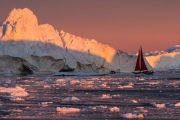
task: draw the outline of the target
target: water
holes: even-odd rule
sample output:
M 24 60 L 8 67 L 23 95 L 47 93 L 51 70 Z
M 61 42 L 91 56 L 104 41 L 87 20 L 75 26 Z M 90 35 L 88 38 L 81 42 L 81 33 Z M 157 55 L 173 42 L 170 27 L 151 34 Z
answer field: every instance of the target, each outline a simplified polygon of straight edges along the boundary
M 74 119 L 76 120 L 93 119 L 108 119 L 113 120 L 122 118 L 124 114 L 129 115 L 130 119 L 134 116 L 135 119 L 139 115 L 143 115 L 145 119 L 176 119 L 180 118 L 180 108 L 178 104 L 176 104 L 180 102 L 180 72 L 174 71 L 167 72 L 157 72 L 153 75 L 145 76 L 133 76 L 129 74 L 125 74 L 109 76 L 87 77 L 66 76 L 62 77 L 46 76 L 13 76 L 9 77 L 3 76 L 0 77 L 0 118 L 9 119 L 66 119 L 70 120 Z M 60 108 L 64 107 L 69 108 L 76 108 L 76 112 L 70 111 L 62 112 L 58 111 L 58 107 Z M 114 111 L 111 111 L 111 108 L 114 108 Z

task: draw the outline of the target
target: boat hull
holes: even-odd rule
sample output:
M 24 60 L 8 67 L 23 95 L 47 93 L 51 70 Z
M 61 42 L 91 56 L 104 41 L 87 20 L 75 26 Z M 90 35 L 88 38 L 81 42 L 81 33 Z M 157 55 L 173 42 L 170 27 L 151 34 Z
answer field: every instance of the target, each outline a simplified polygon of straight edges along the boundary
M 141 71 L 137 72 L 133 72 L 131 73 L 138 74 L 142 74 L 151 75 L 155 72 L 151 71 Z

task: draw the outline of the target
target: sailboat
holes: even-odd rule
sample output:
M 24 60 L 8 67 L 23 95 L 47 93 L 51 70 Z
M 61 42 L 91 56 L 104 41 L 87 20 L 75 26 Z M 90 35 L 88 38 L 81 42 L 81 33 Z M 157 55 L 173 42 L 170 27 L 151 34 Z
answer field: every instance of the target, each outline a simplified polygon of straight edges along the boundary
M 147 74 L 153 74 L 154 73 L 153 70 L 149 71 L 145 63 L 144 59 L 141 44 L 140 47 L 137 60 L 136 63 L 135 69 L 133 73 L 136 74 L 142 74 L 140 73 Z

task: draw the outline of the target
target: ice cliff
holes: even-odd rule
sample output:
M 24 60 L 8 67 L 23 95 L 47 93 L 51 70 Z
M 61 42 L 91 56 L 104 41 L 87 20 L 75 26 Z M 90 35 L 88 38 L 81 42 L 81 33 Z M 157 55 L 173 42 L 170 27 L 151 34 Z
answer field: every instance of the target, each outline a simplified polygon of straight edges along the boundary
M 36 17 L 33 12 L 26 8 L 22 9 L 13 9 L 7 17 L 0 25 L 0 73 L 32 73 L 41 74 L 45 73 L 51 74 L 60 71 L 70 71 L 101 72 L 108 72 L 112 71 L 121 72 L 132 72 L 134 68 L 135 64 L 136 57 L 133 57 L 126 53 L 121 51 L 117 51 L 113 48 L 107 45 L 102 44 L 93 39 L 91 40 L 78 37 L 66 32 L 62 31 L 59 32 L 50 25 L 46 24 L 38 25 L 38 21 Z

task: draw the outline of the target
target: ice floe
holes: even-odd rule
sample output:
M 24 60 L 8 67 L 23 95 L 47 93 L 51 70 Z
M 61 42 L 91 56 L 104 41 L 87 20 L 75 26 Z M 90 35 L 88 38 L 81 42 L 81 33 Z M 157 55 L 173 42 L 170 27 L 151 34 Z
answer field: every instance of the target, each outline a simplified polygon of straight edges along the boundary
M 10 93 L 11 97 L 24 97 L 28 96 L 28 94 L 25 90 L 25 89 L 18 86 L 14 87 L 16 88 L 10 88 L 0 87 L 0 92 Z

